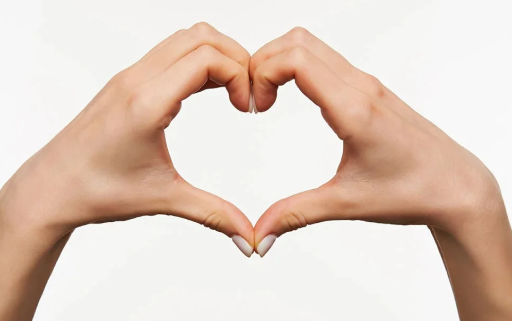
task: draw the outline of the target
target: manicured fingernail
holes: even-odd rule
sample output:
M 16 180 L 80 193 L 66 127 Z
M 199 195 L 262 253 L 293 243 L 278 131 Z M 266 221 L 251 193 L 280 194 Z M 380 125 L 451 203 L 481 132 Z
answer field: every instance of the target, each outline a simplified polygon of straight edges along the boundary
M 255 104 L 254 96 L 252 92 L 252 91 L 251 89 L 249 104 L 249 113 L 252 113 L 254 110 L 257 114 L 257 112 Z
M 277 238 L 277 236 L 273 235 L 268 235 L 261 241 L 257 247 L 257 251 L 260 256 L 261 257 L 262 257 L 267 253 L 274 243 Z
M 256 106 L 254 94 L 251 95 L 252 99 L 252 104 L 254 113 L 256 114 L 258 113 L 257 106 Z
M 242 253 L 248 257 L 252 257 L 251 256 L 253 252 L 253 248 L 245 239 L 238 235 L 236 235 L 232 237 L 232 239 L 235 244 L 240 250 Z

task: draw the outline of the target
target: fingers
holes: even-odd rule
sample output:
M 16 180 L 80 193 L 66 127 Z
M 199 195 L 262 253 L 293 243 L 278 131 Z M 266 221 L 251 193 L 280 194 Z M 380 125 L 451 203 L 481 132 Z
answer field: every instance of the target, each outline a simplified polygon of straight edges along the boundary
M 186 29 L 180 29 L 159 43 L 154 47 L 139 60 L 138 63 L 142 62 L 147 60 L 162 48 L 168 44 L 171 43 L 176 40 L 177 36 L 186 31 Z
M 373 77 L 358 69 L 352 65 L 341 55 L 321 40 L 302 27 L 296 27 L 286 34 L 270 42 L 257 51 L 251 58 L 249 71 L 252 78 L 257 67 L 269 59 L 275 56 L 299 46 L 304 47 L 319 59 L 341 79 L 345 82 L 372 97 L 381 97 L 389 91 Z
M 295 195 L 279 201 L 271 206 L 260 218 L 255 226 L 255 244 L 257 253 L 263 257 L 268 251 L 278 237 L 285 233 L 304 227 L 308 225 L 330 220 L 341 219 L 340 213 L 350 208 L 349 202 L 334 188 L 326 185 L 322 187 Z
M 250 55 L 241 45 L 231 38 L 221 33 L 207 23 L 202 22 L 196 24 L 187 30 L 180 30 L 163 41 L 142 58 L 137 64 L 133 66 L 140 79 L 147 81 L 157 76 L 181 59 L 201 46 L 208 45 L 216 49 L 223 54 L 238 63 L 247 70 L 249 65 Z
M 246 216 L 234 205 L 214 195 L 194 187 L 182 179 L 175 181 L 169 191 L 166 204 L 162 210 L 164 214 L 172 215 L 190 220 L 222 233 L 230 237 L 239 249 L 248 257 L 252 256 L 254 243 L 253 226 Z
M 350 75 L 358 70 L 354 67 L 341 55 L 315 36 L 305 29 L 300 27 L 296 27 L 284 35 L 268 43 L 257 51 L 251 58 L 250 65 L 250 74 L 252 75 L 257 67 L 265 61 L 272 57 L 284 52 L 297 46 L 302 46 L 307 49 L 325 63 L 328 63 L 329 67 L 341 78 L 346 81 Z
M 247 71 L 240 64 L 208 45 L 203 45 L 181 59 L 156 78 L 138 87 L 129 97 L 131 106 L 141 114 L 150 117 L 151 122 L 162 121 L 167 125 L 180 109 L 181 101 L 199 90 L 209 80 L 226 87 L 232 104 L 241 111 L 248 111 L 250 91 L 250 83 Z
M 258 111 L 267 111 L 276 100 L 278 87 L 294 79 L 299 89 L 321 109 L 325 119 L 342 140 L 359 133 L 367 124 L 373 111 L 373 106 L 369 97 L 342 80 L 317 57 L 304 47 L 296 46 L 268 59 L 256 67 L 252 76 L 255 103 Z

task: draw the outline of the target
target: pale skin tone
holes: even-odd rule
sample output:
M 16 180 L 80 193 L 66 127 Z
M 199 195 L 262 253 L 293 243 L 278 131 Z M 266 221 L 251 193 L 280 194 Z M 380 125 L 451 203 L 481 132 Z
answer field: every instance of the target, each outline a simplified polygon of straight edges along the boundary
M 498 184 L 491 173 L 477 158 L 408 106 L 375 78 L 353 67 L 339 54 L 306 30 L 298 28 L 267 44 L 252 56 L 236 42 L 203 22 L 170 36 L 132 66 L 115 76 L 79 115 L 47 145 L 24 164 L 0 191 L 0 321 L 31 321 L 45 285 L 62 250 L 74 229 L 87 224 L 125 220 L 146 215 L 164 214 L 177 216 L 197 222 L 231 237 L 247 256 L 254 250 L 264 256 L 275 238 L 305 225 L 332 220 L 358 220 L 394 224 L 417 224 L 429 227 L 438 246 L 450 278 L 461 321 L 512 320 L 512 232 Z M 201 90 L 225 86 L 233 106 L 244 113 L 250 111 L 250 84 L 252 80 L 255 105 L 260 113 L 268 110 L 276 100 L 278 87 L 292 80 L 319 107 L 326 121 L 344 144 L 342 160 L 334 178 L 319 188 L 284 199 L 271 206 L 262 216 L 254 228 L 242 212 L 229 202 L 191 186 L 174 169 L 166 144 L 164 131 L 179 112 L 183 100 Z

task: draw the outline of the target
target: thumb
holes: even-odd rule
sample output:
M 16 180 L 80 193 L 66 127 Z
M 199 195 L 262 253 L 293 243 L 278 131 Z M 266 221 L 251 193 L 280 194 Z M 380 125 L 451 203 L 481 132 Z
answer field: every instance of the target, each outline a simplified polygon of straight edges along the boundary
M 334 185 L 328 183 L 319 188 L 303 192 L 281 200 L 273 204 L 259 219 L 255 227 L 255 244 L 257 253 L 262 257 L 267 253 L 277 238 L 285 233 L 302 228 L 308 225 L 325 221 L 343 219 L 345 210 L 350 206 L 346 199 Z
M 171 215 L 187 219 L 196 222 L 214 230 L 218 231 L 230 237 L 239 249 L 248 257 L 252 256 L 254 245 L 254 241 L 253 226 L 249 220 L 237 207 L 221 198 L 197 188 L 180 178 L 179 180 L 175 181 L 163 209 L 163 214 Z

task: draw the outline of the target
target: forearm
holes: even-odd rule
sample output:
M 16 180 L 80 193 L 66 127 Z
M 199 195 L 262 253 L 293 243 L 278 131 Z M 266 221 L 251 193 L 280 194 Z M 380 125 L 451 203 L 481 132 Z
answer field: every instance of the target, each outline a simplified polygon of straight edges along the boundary
M 56 263 L 71 233 L 57 240 L 48 237 L 39 231 L 34 230 L 30 227 L 17 226 L 7 219 L 12 213 L 5 213 L 10 210 L 2 206 L 2 198 L 0 193 L 0 317 L 0 321 L 28 321 L 32 319 L 41 296 Z
M 500 213 L 488 215 L 486 219 L 476 224 L 466 222 L 460 225 L 460 231 L 450 234 L 439 228 L 430 228 L 437 243 L 447 270 L 456 300 L 461 321 L 505 321 L 512 320 L 512 232 L 504 207 Z

